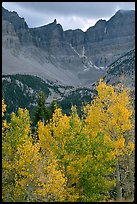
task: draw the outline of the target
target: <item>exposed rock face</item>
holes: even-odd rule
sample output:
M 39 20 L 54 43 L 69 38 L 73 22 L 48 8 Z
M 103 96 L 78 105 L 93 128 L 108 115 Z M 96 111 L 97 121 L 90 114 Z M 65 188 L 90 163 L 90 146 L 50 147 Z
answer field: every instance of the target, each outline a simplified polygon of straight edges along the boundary
M 18 36 L 15 31 L 13 24 L 12 24 L 5 20 L 3 20 L 2 23 L 2 43 L 3 47 L 8 48 L 6 49 L 10 49 L 13 54 L 17 54 L 20 50 L 20 42 Z
M 133 48 L 135 44 L 135 39 L 134 41 L 135 33 L 135 11 L 131 10 L 132 11 L 119 10 L 115 15 L 111 17 L 111 19 L 107 21 L 103 20 L 99 20 L 95 25 L 95 26 L 89 28 L 85 33 L 81 34 L 81 37 L 79 41 L 78 41 L 78 37 L 75 41 L 75 44 L 73 43 L 74 48 L 78 51 L 82 52 L 84 46 L 85 54 L 96 66 L 101 67 L 106 67 L 129 50 Z M 71 31 L 71 40 L 70 37 L 70 31 L 65 31 L 65 35 L 68 36 L 69 33 L 69 42 L 71 42 L 74 37 L 74 34 L 76 37 L 77 30 L 73 30 L 75 31 Z M 76 43 L 77 41 L 80 43 Z
M 29 29 L 27 23 L 26 23 L 24 18 L 20 18 L 16 12 L 15 11 L 11 12 L 10 12 L 7 10 L 3 8 L 2 9 L 2 19 L 3 19 L 11 23 L 14 27 L 14 29 L 19 39 L 21 44 L 28 44 L 28 43 L 30 44 L 32 40 L 31 38 Z
M 132 11 L 125 11 L 119 10 L 111 19 L 107 21 L 103 20 L 99 20 L 96 24 L 96 25 L 88 29 L 86 33 L 86 54 L 93 62 L 97 66 L 101 66 L 106 67 L 129 50 L 131 49 L 135 46 L 135 42 L 134 38 L 135 34 L 135 12 L 131 10 Z
M 71 30 L 64 31 L 64 37 L 65 41 L 69 43 L 74 47 L 76 47 L 80 45 L 85 43 L 85 33 L 80 29 L 73 30 L 69 29 Z
M 62 41 L 63 34 L 63 30 L 61 25 L 56 23 L 56 21 L 54 21 L 54 22 L 44 26 L 37 28 L 31 28 L 30 31 L 33 41 L 34 45 L 42 48 L 47 50 L 52 51 L 52 49 L 50 49 L 53 45 L 57 45 L 56 46 Z
M 135 32 L 135 11 L 133 10 L 128 11 L 126 10 L 119 10 L 107 23 L 106 29 L 107 29 L 106 33 L 106 37 L 104 38 L 109 38 L 109 39 L 121 37 L 128 36 L 134 36 Z
M 102 19 L 98 21 L 95 25 L 95 26 L 89 28 L 86 32 L 86 38 L 85 36 L 86 40 L 86 43 L 92 43 L 101 41 L 105 38 L 106 32 L 106 28 L 107 30 L 106 26 L 107 24 L 106 20 L 102 20 Z
M 7 56 L 9 52 L 14 55 L 14 56 L 10 55 L 9 58 L 12 62 L 10 65 L 15 72 L 18 71 L 23 73 L 31 69 L 31 73 L 38 71 L 40 76 L 41 75 L 46 78 L 50 77 L 65 84 L 78 85 L 85 85 L 95 81 L 104 74 L 104 70 L 100 67 L 106 67 L 129 50 L 135 47 L 135 11 L 119 11 L 108 21 L 100 20 L 92 27 L 91 27 L 85 32 L 79 29 L 63 31 L 62 25 L 58 24 L 56 19 L 51 23 L 47 25 L 36 28 L 29 28 L 24 19 L 25 18 L 20 18 L 16 12 L 10 12 L 3 8 L 2 13 L 3 24 L 2 27 L 3 57 L 3 71 L 7 73 L 6 69 L 10 70 L 6 67 L 9 66 L 5 60 L 5 52 Z M 22 64 L 28 68 L 22 71 Z M 15 55 L 19 55 L 20 59 L 14 59 Z M 65 80 L 62 78 L 65 74 Z M 18 61 L 18 63 L 14 63 L 14 61 Z M 58 74 L 54 73 L 58 70 Z M 16 68 L 16 64 L 19 66 Z

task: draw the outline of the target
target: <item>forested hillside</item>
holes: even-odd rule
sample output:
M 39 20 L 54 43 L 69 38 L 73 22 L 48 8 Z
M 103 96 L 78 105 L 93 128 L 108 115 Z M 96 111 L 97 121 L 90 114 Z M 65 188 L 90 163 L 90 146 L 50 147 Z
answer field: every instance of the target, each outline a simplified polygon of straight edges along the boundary
M 130 90 L 134 92 L 135 90 L 135 49 L 131 49 L 131 50 L 118 59 L 108 66 L 107 71 L 104 77 L 105 81 L 108 83 L 113 85 L 114 84 L 122 83 L 123 84 L 127 87 L 131 89 Z
M 34 113 L 37 103 L 38 95 L 40 91 L 43 91 L 46 97 L 46 103 L 47 107 L 50 107 L 51 103 L 55 100 L 58 105 L 62 107 L 64 113 L 70 114 L 72 105 L 76 105 L 77 106 L 79 110 L 79 114 L 81 113 L 80 109 L 83 103 L 89 102 L 96 92 L 94 89 L 88 88 L 75 88 L 71 86 L 62 86 L 58 84 L 49 81 L 45 81 L 36 76 L 15 74 L 17 75 L 3 75 L 2 78 L 2 95 L 4 98 L 7 105 L 7 111 L 5 115 L 6 119 L 9 119 L 9 115 L 13 112 L 17 113 L 18 107 L 25 108 L 29 110 L 31 118 L 33 117 Z

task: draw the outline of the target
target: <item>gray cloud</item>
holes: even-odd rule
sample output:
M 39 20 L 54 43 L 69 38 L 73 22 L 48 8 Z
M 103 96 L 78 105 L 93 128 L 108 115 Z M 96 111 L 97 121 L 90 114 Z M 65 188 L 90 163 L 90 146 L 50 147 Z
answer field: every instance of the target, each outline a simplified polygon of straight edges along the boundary
M 5 8 L 12 11 L 17 11 L 18 14 L 22 17 L 24 17 L 29 27 L 41 26 L 42 25 L 47 24 L 51 22 L 56 18 L 59 23 L 63 26 L 63 29 L 73 29 L 80 28 L 84 30 L 85 30 L 89 27 L 94 25 L 96 21 L 102 18 L 107 20 L 113 15 L 114 15 L 117 10 L 122 9 L 131 10 L 131 9 L 135 10 L 135 2 L 4 2 L 3 4 L 4 8 Z

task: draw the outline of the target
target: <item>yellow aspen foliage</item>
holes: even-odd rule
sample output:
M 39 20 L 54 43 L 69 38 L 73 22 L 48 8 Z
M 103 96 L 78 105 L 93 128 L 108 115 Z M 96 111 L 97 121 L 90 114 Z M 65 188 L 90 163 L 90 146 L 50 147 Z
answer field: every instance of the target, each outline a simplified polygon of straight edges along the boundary
M 119 148 L 120 143 L 121 145 L 121 149 L 127 148 L 125 143 L 123 143 L 124 139 L 124 134 L 132 129 L 133 125 L 132 114 L 133 116 L 133 108 L 131 104 L 129 94 L 129 90 L 121 85 L 122 86 L 118 85 L 117 87 L 112 87 L 112 85 L 107 85 L 101 80 L 96 88 L 98 92 L 98 94 L 95 99 L 90 103 L 92 104 L 85 108 L 87 116 L 85 120 L 86 124 L 86 130 L 87 128 L 90 136 L 91 137 L 97 133 L 98 129 L 99 130 L 106 135 L 111 139 L 118 142 L 114 144 L 118 147 L 115 148 Z
M 12 113 L 11 120 L 7 134 L 3 143 L 3 201 L 10 201 L 19 202 L 32 201 L 34 202 L 39 200 L 42 201 L 46 201 L 48 195 L 48 201 L 55 201 L 53 200 L 63 201 L 66 195 L 65 191 L 66 179 L 59 167 L 57 169 L 57 162 L 50 157 L 50 161 L 46 161 L 40 151 L 40 144 L 43 144 L 44 140 L 42 140 L 42 134 L 40 138 L 40 143 L 33 144 L 30 132 L 30 122 L 28 112 L 27 110 L 19 109 L 18 112 L 18 116 Z M 50 148 L 44 148 L 46 155 L 46 151 Z M 47 135 L 44 130 L 44 136 L 48 136 Z M 40 127 L 42 127 L 42 123 L 39 123 Z
M 2 99 L 2 118 L 4 115 L 5 110 L 6 112 L 6 104 L 4 103 L 4 99 Z
M 95 144 L 95 134 L 92 141 L 84 128 L 83 120 L 82 122 L 77 113 L 76 107 L 72 107 L 72 115 L 67 118 L 66 114 L 62 116 L 61 109 L 55 111 L 54 116 L 49 125 L 44 125 L 39 123 L 38 128 L 39 133 L 41 138 L 47 137 L 44 141 L 51 140 L 55 142 L 52 142 L 60 147 L 61 142 L 65 145 L 58 149 L 61 151 L 56 151 L 53 146 L 49 145 L 54 153 L 56 152 L 58 159 L 60 159 L 60 166 L 64 165 L 64 173 L 68 180 L 67 185 L 67 191 L 71 196 L 67 196 L 68 202 L 70 198 L 76 201 L 76 199 L 85 199 L 82 194 L 87 194 L 87 191 L 90 195 L 89 196 L 90 199 L 97 190 L 98 186 L 94 187 L 91 181 L 95 176 L 100 168 L 100 173 L 98 174 L 98 178 L 101 182 L 101 178 L 102 172 L 105 176 L 113 172 L 114 168 L 108 167 L 112 165 L 114 158 L 113 158 L 111 163 L 109 159 L 110 155 L 106 156 L 106 152 L 111 152 L 112 144 L 108 143 L 103 139 L 104 143 L 100 142 L 100 136 L 96 137 L 98 138 Z M 110 186 L 111 181 L 107 182 L 102 176 L 102 182 L 106 182 L 106 186 Z M 106 161 L 106 167 L 104 167 L 104 161 Z M 86 183 L 87 188 L 83 187 Z M 46 149 L 46 143 L 48 144 L 48 142 L 44 143 Z M 108 144 L 109 144 L 109 148 L 106 148 Z M 98 199 L 102 199 L 102 197 L 98 198 Z M 40 139 L 41 143 L 43 141 Z M 100 148 L 100 153 L 98 152 Z M 99 192 L 97 196 L 99 197 Z M 105 190 L 105 186 L 103 190 Z
M 44 202 L 53 201 L 63 201 L 66 195 L 65 187 L 66 185 L 66 179 L 63 174 L 61 170 L 59 168 L 56 160 L 51 158 L 50 159 L 50 163 L 44 159 L 40 152 L 40 147 L 39 143 L 35 144 L 32 144 L 32 142 L 28 140 L 25 144 L 18 147 L 18 148 L 15 165 L 17 166 L 16 171 L 16 184 L 14 192 L 14 198 L 18 201 L 22 201 L 25 199 L 28 201 L 46 201 Z
M 117 160 L 117 168 L 118 166 L 119 158 L 124 157 L 125 154 L 131 154 L 131 148 L 133 152 L 134 146 L 133 142 L 129 143 L 130 139 L 127 135 L 129 134 L 132 129 L 134 125 L 134 121 L 133 114 L 134 114 L 132 104 L 131 105 L 130 93 L 128 89 L 121 85 L 116 86 L 112 88 L 112 85 L 106 85 L 101 79 L 100 81 L 97 87 L 96 87 L 98 94 L 92 102 L 84 109 L 85 111 L 85 131 L 88 131 L 88 133 L 91 139 L 97 134 L 98 130 L 103 133 L 107 141 L 111 141 L 113 148 L 112 152 L 106 154 L 109 156 L 109 160 L 116 158 Z M 118 191 L 120 192 L 120 177 L 119 168 L 116 169 L 117 172 L 116 174 L 119 178 L 117 178 L 117 195 L 119 195 Z
M 50 129 L 54 138 L 59 141 L 60 140 L 62 140 L 62 136 L 67 132 L 68 132 L 70 127 L 69 126 L 69 118 L 65 115 L 62 114 L 62 112 L 61 108 L 57 108 L 54 112 L 53 116 L 51 120 L 51 121 L 50 125 L 51 123 Z
M 39 154 L 39 150 L 40 148 L 38 144 L 32 144 L 32 143 L 31 139 L 29 139 L 22 145 L 18 145 L 17 152 L 14 159 L 15 163 L 13 164 L 16 166 L 15 173 L 15 183 L 14 196 L 14 200 L 17 202 L 26 201 L 24 200 L 31 201 L 36 201 L 35 189 L 36 189 L 38 181 L 37 181 L 39 174 L 39 163 L 41 160 L 41 158 Z
M 128 142 L 127 151 L 128 155 L 132 154 L 133 150 L 134 152 L 135 147 L 134 143 L 130 141 Z
M 67 142 L 72 140 L 74 136 L 74 131 L 75 127 L 73 126 L 74 128 L 71 127 L 72 123 L 71 122 L 71 117 L 62 114 L 62 110 L 60 108 L 56 109 L 50 122 L 50 124 L 45 125 L 41 122 L 38 123 L 38 132 L 40 145 L 42 149 L 41 151 L 45 150 L 44 151 L 44 157 L 46 156 L 48 159 L 47 165 L 51 163 L 53 159 L 58 159 L 60 168 L 61 168 L 63 172 L 62 172 L 66 179 L 67 178 L 68 178 L 67 166 L 72 159 L 75 155 L 76 154 L 68 154 L 68 151 L 66 151 L 67 146 L 65 146 L 69 143 Z M 67 198 L 65 199 L 70 199 L 74 201 L 78 198 L 78 193 L 75 192 L 74 188 L 68 184 L 72 182 L 67 180 L 67 183 L 69 187 L 66 186 Z M 79 127 L 77 130 L 79 131 Z M 74 119 L 74 116 L 73 119 L 76 122 Z M 80 118 L 79 121 L 80 123 Z
M 50 135 L 55 139 L 56 143 L 56 147 L 54 146 L 56 153 L 56 154 L 60 155 L 60 156 L 64 154 L 64 151 L 66 140 L 70 134 L 70 120 L 68 116 L 62 114 L 62 110 L 59 108 L 57 108 L 54 113 L 53 116 L 53 117 L 49 125 Z
M 37 130 L 39 138 L 39 142 L 42 150 L 40 150 L 44 153 L 43 154 L 49 158 L 51 156 L 52 152 L 52 146 L 54 146 L 55 139 L 51 136 L 50 131 L 47 125 L 43 125 L 45 124 L 42 122 L 38 122 L 38 130 Z
M 2 147 L 2 175 L 3 173 L 2 180 L 2 191 L 3 201 L 14 201 L 14 194 L 15 184 L 16 167 L 15 164 L 15 157 L 17 150 L 18 145 L 22 145 L 26 140 L 28 137 L 30 130 L 30 119 L 29 114 L 27 110 L 19 109 L 18 114 L 18 116 L 16 116 L 13 112 L 11 116 L 11 121 L 12 122 L 8 123 L 8 128 L 3 138 Z
M 45 175 L 42 180 L 39 177 L 39 186 L 35 191 L 35 192 L 40 200 L 41 199 L 46 202 L 57 201 L 64 201 L 64 200 L 66 196 L 66 189 L 65 191 L 66 181 L 67 183 L 66 179 L 63 174 L 61 170 L 58 169 L 58 167 L 57 160 L 53 159 L 52 162 L 44 169 L 46 170 Z
M 3 126 L 7 128 L 5 134 L 3 128 L 2 161 L 2 196 L 4 202 L 74 202 L 89 202 L 108 201 L 111 199 L 109 194 L 110 190 L 116 187 L 116 180 L 114 176 L 118 159 L 126 154 L 130 155 L 134 150 L 134 144 L 127 135 L 132 130 L 134 123 L 132 106 L 130 102 L 129 91 L 121 85 L 116 87 L 110 85 L 106 85 L 101 79 L 97 87 L 98 94 L 91 103 L 82 108 L 84 112 L 81 119 L 78 115 L 76 106 L 72 106 L 70 117 L 62 113 L 62 108 L 56 108 L 49 123 L 38 122 L 37 132 L 39 140 L 34 144 L 30 126 L 31 123 L 29 113 L 26 109 L 19 109 L 17 115 L 14 113 L 11 114 L 11 121 L 7 124 L 3 122 Z M 3 106 L 2 113 L 4 114 L 6 107 L 3 100 Z
M 18 144 L 23 144 L 28 137 L 30 132 L 30 119 L 29 112 L 27 110 L 19 108 L 18 111 L 18 115 L 17 115 L 14 113 L 11 114 L 11 121 L 8 126 L 9 126 L 9 131 L 7 133 L 6 138 L 12 147 L 14 152 L 15 149 L 15 152 Z
M 49 163 L 52 163 L 58 159 L 59 166 L 62 170 L 61 176 L 62 175 L 65 179 L 65 183 L 66 181 L 66 174 L 67 176 L 66 169 L 66 163 L 70 157 L 65 150 L 66 145 L 68 140 L 69 140 L 70 130 L 70 118 L 65 115 L 62 114 L 62 110 L 59 108 L 57 109 L 56 109 L 50 122 L 50 124 L 47 124 L 45 125 L 41 122 L 38 123 L 38 128 L 39 142 L 41 147 L 41 151 L 44 152 L 43 156 L 48 158 L 47 165 L 52 165 Z M 63 193 L 64 197 L 60 197 L 62 196 L 58 194 L 55 196 L 58 197 L 59 200 L 65 199 L 70 199 L 74 201 L 76 201 L 76 200 L 78 197 L 77 193 L 75 192 L 73 188 L 67 188 L 67 183 L 64 192 L 66 191 L 68 193 Z M 57 182 L 53 181 L 53 185 L 57 184 L 56 183 Z M 60 175 L 60 171 L 58 170 L 59 171 L 58 175 Z M 48 196 L 48 200 L 50 197 L 51 196 Z M 52 173 L 49 170 L 50 174 Z M 44 188 L 46 188 L 46 183 L 45 186 Z M 57 183 L 60 184 L 60 183 L 61 182 Z M 59 159 L 62 158 L 61 160 Z M 66 194 L 66 198 L 65 196 Z
M 2 137 L 2 141 L 3 141 L 6 133 L 6 131 L 8 127 L 7 121 L 2 119 Z M 2 99 L 2 117 L 3 119 L 4 114 L 6 110 L 7 105 L 4 103 L 4 99 Z

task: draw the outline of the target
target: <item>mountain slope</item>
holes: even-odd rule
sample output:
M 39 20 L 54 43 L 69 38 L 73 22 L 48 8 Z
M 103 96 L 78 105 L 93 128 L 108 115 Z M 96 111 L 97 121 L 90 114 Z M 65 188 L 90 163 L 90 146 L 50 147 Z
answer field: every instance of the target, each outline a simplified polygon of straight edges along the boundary
M 114 84 L 121 83 L 125 85 L 126 87 L 130 88 L 131 92 L 133 90 L 135 90 L 135 49 L 134 49 L 132 50 L 131 50 L 114 62 L 110 65 L 108 66 L 107 71 L 104 77 L 105 81 L 108 83 L 113 85 Z
M 33 111 L 37 103 L 37 96 L 39 91 L 42 90 L 45 94 L 47 99 L 46 100 L 47 105 L 51 104 L 52 100 L 56 99 L 58 103 L 62 108 L 65 113 L 69 114 L 72 105 L 77 105 L 80 114 L 80 109 L 82 105 L 82 102 L 89 102 L 93 98 L 96 93 L 95 88 L 98 83 L 98 81 L 92 84 L 90 84 L 89 88 L 76 88 L 72 86 L 61 86 L 56 82 L 52 83 L 51 81 L 47 80 L 45 81 L 38 77 L 29 75 L 22 75 L 19 74 L 15 75 L 3 75 L 2 80 L 2 94 L 8 107 L 7 108 L 7 114 L 11 113 L 12 111 L 16 112 L 19 107 L 28 108 L 33 116 Z M 110 65 L 107 69 L 106 73 L 103 77 L 103 80 L 108 84 L 114 85 L 120 83 L 122 83 L 126 87 L 130 88 L 133 101 L 135 98 L 135 49 L 128 52 Z
M 58 85 L 49 81 L 45 81 L 38 77 L 37 76 L 25 75 L 15 74 L 17 75 L 3 75 L 2 78 L 2 95 L 7 105 L 7 109 L 6 116 L 7 118 L 11 112 L 17 112 L 17 111 L 19 107 L 23 108 L 27 108 L 30 112 L 31 117 L 32 115 L 36 105 L 37 105 L 37 101 L 38 93 L 41 91 L 43 91 L 46 97 L 46 102 L 48 106 L 51 103 L 54 98 L 59 99 L 63 97 L 63 96 L 67 94 L 68 90 L 70 91 L 74 87 L 69 87 Z
M 2 11 L 2 57 L 3 74 L 27 73 L 39 76 L 44 79 L 48 79 L 52 81 L 57 81 L 62 84 L 66 85 L 81 86 L 85 86 L 99 79 L 105 72 L 105 67 L 121 56 L 129 50 L 133 48 L 135 43 L 134 39 L 135 33 L 134 27 L 135 23 L 134 16 L 134 11 L 118 12 L 108 21 L 101 20 L 96 23 L 95 26 L 90 27 L 86 32 L 81 31 L 80 29 L 63 31 L 62 27 L 55 19 L 53 23 L 36 28 L 29 28 L 26 23 L 24 18 L 20 18 L 16 12 L 10 12 L 3 8 Z M 124 31 L 120 31 L 121 26 Z

